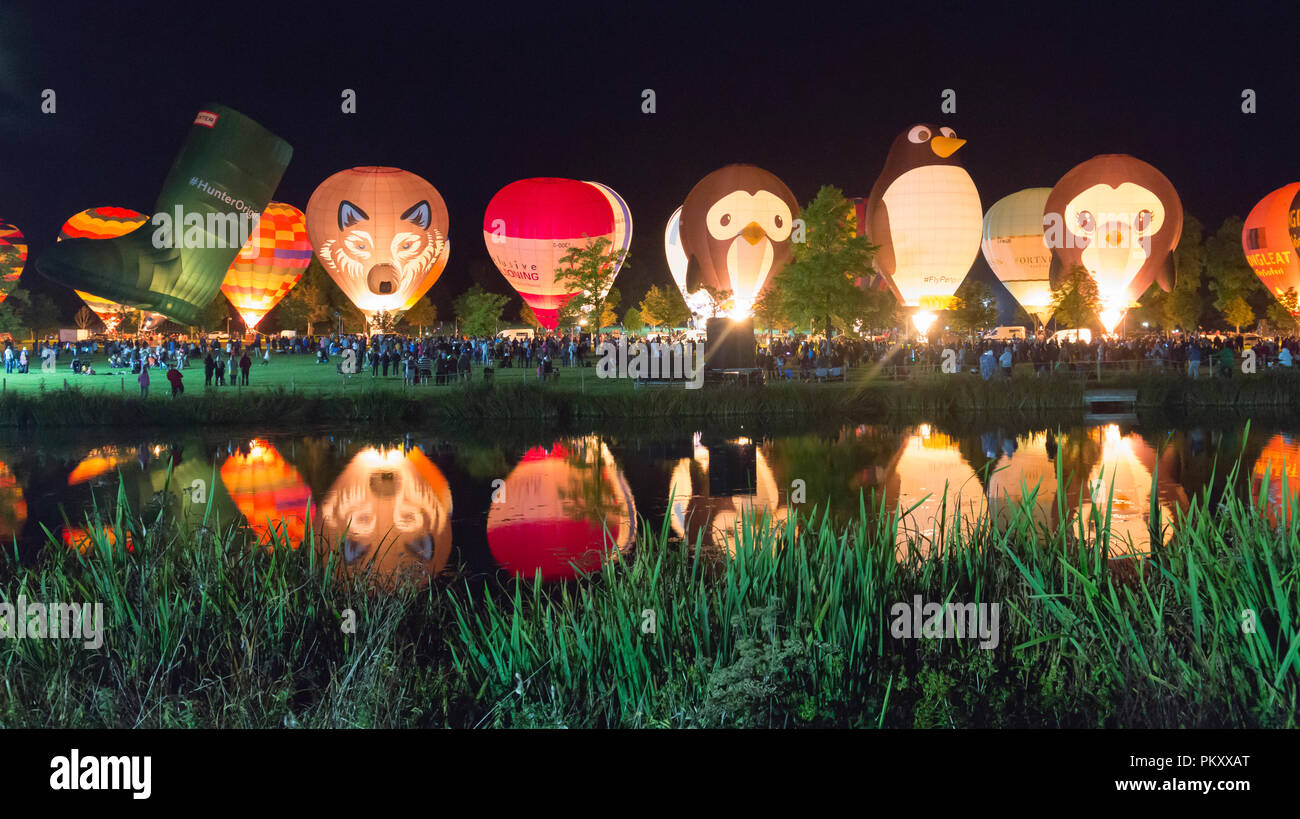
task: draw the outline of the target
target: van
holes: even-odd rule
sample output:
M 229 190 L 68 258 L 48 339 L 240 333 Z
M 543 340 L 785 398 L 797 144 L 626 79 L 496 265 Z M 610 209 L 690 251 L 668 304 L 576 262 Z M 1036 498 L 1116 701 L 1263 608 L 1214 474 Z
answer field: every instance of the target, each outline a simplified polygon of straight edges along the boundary
M 986 340 L 998 341 L 1019 340 L 1024 340 L 1028 337 L 1024 326 L 999 326 L 985 334 L 983 338 Z
M 1080 328 L 1076 329 L 1069 329 L 1056 331 L 1051 337 L 1051 340 L 1059 344 L 1066 342 L 1074 342 L 1091 343 L 1092 339 L 1091 329 L 1086 328 Z
M 525 341 L 532 340 L 536 334 L 533 328 L 509 328 L 498 332 L 498 338 L 515 341 Z

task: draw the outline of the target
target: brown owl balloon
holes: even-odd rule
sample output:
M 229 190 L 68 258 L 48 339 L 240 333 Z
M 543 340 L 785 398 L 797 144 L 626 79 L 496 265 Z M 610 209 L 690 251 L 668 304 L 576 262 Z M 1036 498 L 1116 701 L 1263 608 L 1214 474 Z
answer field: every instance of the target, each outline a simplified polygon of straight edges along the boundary
M 788 187 L 774 174 L 752 165 L 732 164 L 708 174 L 693 187 L 682 206 L 680 226 L 681 247 L 689 259 L 686 274 L 687 291 L 693 293 L 706 286 L 732 293 L 732 318 L 743 318 L 749 315 L 759 294 L 790 259 L 793 224 L 799 213 L 798 201 Z
M 1182 231 L 1183 213 L 1181 202 L 1171 182 L 1153 166 L 1127 154 L 1109 154 L 1093 157 L 1068 171 L 1050 192 L 1044 211 L 1044 239 L 1053 252 L 1052 281 L 1054 288 L 1078 264 L 1086 268 L 1096 281 L 1102 303 L 1100 319 L 1107 332 L 1111 332 L 1136 299 L 1155 281 L 1168 291 L 1173 285 L 1172 252 L 1176 247 Z

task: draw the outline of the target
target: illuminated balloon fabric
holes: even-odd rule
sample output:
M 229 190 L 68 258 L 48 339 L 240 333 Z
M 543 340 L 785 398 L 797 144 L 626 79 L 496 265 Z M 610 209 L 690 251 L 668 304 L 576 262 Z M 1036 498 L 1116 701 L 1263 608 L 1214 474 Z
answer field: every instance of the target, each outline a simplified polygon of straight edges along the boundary
M 614 220 L 614 228 L 610 250 L 611 254 L 617 254 L 620 250 L 625 252 L 625 257 L 615 262 L 614 271 L 616 276 L 626 257 L 626 253 L 629 249 L 632 236 L 632 220 L 630 210 L 625 200 L 609 186 L 595 182 L 587 182 L 602 192 L 610 205 Z
M 613 242 L 616 228 L 613 210 L 606 195 L 594 185 L 569 179 L 544 177 L 520 180 L 507 185 L 495 194 L 486 208 L 483 224 L 484 238 L 488 252 L 501 273 L 519 293 L 544 327 L 554 330 L 558 325 L 558 310 L 571 295 L 557 279 L 556 272 L 564 255 L 573 247 L 585 247 L 592 241 L 603 238 Z
M 243 319 L 247 328 L 251 330 L 300 280 L 311 260 L 312 248 L 307 233 L 304 214 L 294 206 L 272 201 L 262 213 L 257 228 L 228 270 L 221 289 Z
M 486 523 L 489 549 L 501 568 L 523 578 L 532 579 L 540 569 L 543 581 L 575 578 L 575 566 L 586 573 L 598 569 L 611 550 L 628 550 L 635 536 L 635 504 L 623 475 L 619 472 L 606 445 L 590 440 L 579 447 L 580 466 L 571 462 L 576 455 L 558 441 L 549 450 L 539 447 L 529 450 L 504 481 L 504 503 L 493 504 Z M 596 488 L 599 508 L 590 508 L 587 498 L 592 497 L 590 481 L 601 481 Z
M 327 178 L 315 189 L 307 205 L 306 224 L 309 239 L 326 270 L 344 293 L 367 315 L 409 309 L 434 284 L 445 268 L 449 255 L 447 207 L 440 193 L 428 182 L 412 172 L 390 167 L 364 166 L 341 171 Z
M 132 209 L 113 206 L 88 208 L 68 219 L 61 228 L 57 241 L 68 239 L 112 239 L 130 233 L 148 221 L 149 217 Z M 100 319 L 109 332 L 114 332 L 120 323 L 120 311 L 128 309 L 125 305 L 79 290 L 74 291 Z
M 8 545 L 12 546 L 13 538 L 21 532 L 27 517 L 27 506 L 21 485 L 6 463 L 0 462 L 0 541 L 8 541 Z
M 19 228 L 0 220 L 0 304 L 4 301 L 17 284 L 24 268 L 27 256 L 27 243 Z
M 236 506 L 264 545 L 282 540 L 295 549 L 303 540 L 311 503 L 311 492 L 299 473 L 270 442 L 263 439 L 256 439 L 250 442 L 249 452 L 237 451 L 225 460 L 220 470 L 220 477 Z
M 1275 190 L 1259 202 L 1250 212 L 1243 227 L 1242 242 L 1247 261 L 1271 294 L 1279 298 L 1291 287 L 1300 292 L 1300 181 Z
M 952 296 L 968 273 L 979 252 L 984 214 L 976 186 L 962 165 L 959 150 L 967 140 L 958 138 L 951 128 L 919 123 L 901 133 L 894 141 L 868 199 L 865 215 L 867 236 L 879 247 L 874 263 L 904 305 L 927 312 L 949 308 Z
M 450 556 L 452 501 L 449 484 L 438 468 L 417 447 L 404 452 L 402 448 L 367 447 L 354 456 L 320 502 L 319 512 L 321 537 L 317 548 L 333 550 L 342 542 L 344 571 L 373 573 L 372 578 L 389 585 L 401 574 L 414 573 L 421 584 L 442 570 Z
M 1052 254 L 1044 239 L 1042 217 L 1051 188 L 1030 188 L 1016 192 L 997 201 L 984 216 L 981 248 L 985 259 L 999 280 L 1024 308 L 1044 322 L 1051 318 L 1052 293 L 1050 275 Z
M 71 240 L 54 244 L 37 259 L 37 269 L 45 276 L 64 285 L 145 310 L 161 313 L 181 324 L 194 324 L 216 295 L 227 270 L 244 243 L 252 218 L 268 204 L 293 153 L 290 145 L 253 120 L 228 107 L 212 104 L 199 111 L 167 176 L 154 208 L 155 229 L 98 241 Z
M 793 224 L 799 213 L 798 202 L 788 186 L 772 173 L 753 165 L 733 164 L 714 171 L 703 178 L 691 190 L 683 203 L 680 224 L 682 246 L 688 258 L 686 281 L 688 291 L 693 293 L 706 286 L 731 293 L 734 305 L 732 313 L 738 318 L 747 316 L 760 293 L 790 259 Z
M 1045 236 L 1053 252 L 1052 283 L 1057 284 L 1078 264 L 1086 268 L 1096 281 L 1102 303 L 1103 323 L 1109 332 L 1135 300 L 1156 280 L 1167 291 L 1173 284 L 1172 255 L 1182 232 L 1183 216 L 1182 204 L 1172 184 L 1160 171 L 1144 161 L 1125 154 L 1107 154 L 1091 158 L 1067 172 L 1053 188 L 1044 211 Z
M 676 285 L 693 317 L 698 320 L 712 315 L 714 311 L 712 298 L 704 289 L 691 294 L 687 289 L 686 278 L 688 259 L 682 246 L 680 234 L 680 224 L 682 208 L 678 207 L 671 216 L 665 228 L 665 252 L 670 271 Z
M 1300 443 L 1294 436 L 1278 434 L 1273 436 L 1267 441 L 1255 463 L 1252 472 L 1252 498 L 1260 498 L 1267 479 L 1266 514 L 1270 522 L 1276 525 L 1280 523 L 1290 524 L 1293 509 L 1300 500 L 1297 496 L 1300 492 Z

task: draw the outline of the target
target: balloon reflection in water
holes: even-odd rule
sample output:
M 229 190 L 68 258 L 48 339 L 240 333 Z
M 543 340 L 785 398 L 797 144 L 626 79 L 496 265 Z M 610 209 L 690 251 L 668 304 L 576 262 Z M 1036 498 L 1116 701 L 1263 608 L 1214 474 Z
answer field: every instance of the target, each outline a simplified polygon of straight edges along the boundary
M 1047 451 L 1047 432 L 1030 433 L 1019 439 L 1013 453 L 1002 453 L 991 469 L 987 491 L 991 511 L 1002 528 L 1014 521 L 1024 521 L 1024 504 L 1032 504 L 1032 521 L 1039 527 L 1051 528 L 1058 521 L 1057 506 L 1058 483 L 1055 460 Z M 1063 477 L 1069 481 L 1070 469 L 1063 469 Z
M 745 437 L 710 447 L 702 445 L 702 435 L 695 433 L 693 458 L 680 460 L 672 474 L 669 506 L 670 524 L 676 534 L 690 544 L 726 550 L 730 556 L 736 553 L 742 521 L 748 521 L 755 530 L 763 523 L 775 527 L 784 525 L 789 509 L 782 506 L 778 485 L 764 449 Z M 738 458 L 741 463 L 740 475 L 728 475 Z M 727 460 L 728 464 L 713 463 L 715 457 Z M 743 478 L 743 486 L 733 480 L 737 477 Z M 717 495 L 712 494 L 714 487 L 719 490 Z M 749 457 L 753 458 L 751 472 Z
M 1091 432 L 1095 436 L 1099 436 L 1102 447 L 1101 459 L 1092 470 L 1086 494 L 1078 511 L 1092 535 L 1097 535 L 1097 528 L 1092 519 L 1095 512 L 1101 523 L 1105 523 L 1109 502 L 1109 552 L 1111 556 L 1149 552 L 1152 545 L 1150 528 L 1153 524 L 1161 527 L 1160 543 L 1167 543 L 1172 537 L 1172 526 L 1166 525 L 1174 520 L 1175 514 L 1171 506 L 1172 499 L 1161 497 L 1152 477 L 1157 460 L 1156 452 L 1136 434 L 1123 435 L 1117 425 L 1111 424 Z M 1157 505 L 1160 516 L 1160 522 L 1151 521 L 1150 510 L 1153 490 L 1157 492 Z
M 346 572 L 372 572 L 375 580 L 391 587 L 403 575 L 412 575 L 421 586 L 444 568 L 450 556 L 452 500 L 447 479 L 419 448 L 366 447 L 355 455 L 321 501 L 319 549 L 332 550 L 340 546 Z
M 900 558 L 906 556 L 908 540 L 913 541 L 922 555 L 928 555 L 936 541 L 950 537 L 960 512 L 960 528 L 965 531 L 968 521 L 975 521 L 985 510 L 982 488 L 974 471 L 963 457 L 955 440 L 923 423 L 903 443 L 887 492 L 896 500 L 886 507 L 899 512 L 898 553 Z
M 91 450 L 77 465 L 68 476 L 67 482 L 69 486 L 87 482 L 116 470 L 124 464 L 137 462 L 137 447 L 106 446 Z
M 613 559 L 630 548 L 635 539 L 636 509 L 629 487 L 605 444 L 592 437 L 565 444 L 557 441 L 548 449 L 537 447 L 526 452 L 500 488 L 501 502 L 492 504 L 487 521 L 488 548 L 501 568 L 518 576 L 532 579 L 540 569 L 543 582 L 575 578 L 577 569 L 588 573 L 599 569 L 606 558 Z
M 27 517 L 27 506 L 21 486 L 7 464 L 0 462 L 0 539 L 10 545 L 23 528 Z
M 1282 523 L 1289 525 L 1293 519 L 1300 489 L 1300 443 L 1291 435 L 1278 434 L 1271 437 L 1265 445 L 1252 470 L 1251 496 L 1258 504 L 1267 479 L 1266 495 L 1264 501 L 1264 511 L 1269 521 L 1275 525 Z
M 306 522 L 310 513 L 311 492 L 299 473 L 270 442 L 264 439 L 255 439 L 249 442 L 247 453 L 240 449 L 226 459 L 220 470 L 220 477 L 231 497 L 251 528 L 257 533 L 260 546 L 284 542 L 296 549 L 305 536 Z

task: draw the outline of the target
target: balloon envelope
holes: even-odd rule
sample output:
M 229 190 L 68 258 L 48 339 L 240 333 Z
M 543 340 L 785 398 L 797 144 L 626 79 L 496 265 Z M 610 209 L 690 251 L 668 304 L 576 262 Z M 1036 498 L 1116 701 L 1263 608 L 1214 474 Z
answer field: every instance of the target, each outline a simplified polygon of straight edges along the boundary
M 1044 239 L 1042 217 L 1051 188 L 1040 187 L 1021 190 L 997 201 L 984 216 L 981 248 L 985 259 L 999 280 L 1026 310 L 1045 323 L 1051 316 L 1052 291 L 1050 282 L 1051 252 Z
M 310 198 L 306 212 L 306 229 L 311 243 L 330 277 L 367 317 L 380 312 L 405 311 L 427 292 L 444 270 L 449 255 L 447 207 L 441 195 L 428 181 L 408 171 L 390 167 L 364 166 L 337 172 L 319 185 Z
M 299 473 L 267 439 L 253 439 L 246 450 L 235 451 L 221 466 L 220 477 L 231 497 L 253 531 L 257 533 L 260 545 L 286 544 L 295 549 L 304 539 L 311 502 L 311 491 Z
M 799 213 L 798 202 L 788 186 L 771 172 L 753 165 L 733 164 L 714 171 L 704 177 L 689 192 L 681 208 L 680 235 L 688 261 L 686 281 L 688 291 L 693 293 L 706 286 L 733 294 L 733 318 L 745 318 L 752 310 L 752 306 L 764 289 L 790 259 L 793 224 Z
M 86 209 L 67 220 L 62 227 L 56 241 L 85 238 L 92 239 L 111 239 L 131 233 L 149 220 L 148 216 L 132 209 L 114 206 L 105 206 Z M 81 290 L 74 291 L 100 319 L 109 333 L 115 332 L 120 324 L 122 311 L 135 309 Z M 147 318 L 152 325 L 164 318 L 161 314 L 147 313 L 141 317 Z
M 532 178 L 513 182 L 497 192 L 489 202 L 484 214 L 483 233 L 487 249 L 498 269 L 533 311 L 543 326 L 553 330 L 558 326 L 560 306 L 575 294 L 557 280 L 556 271 L 562 259 L 572 247 L 586 247 L 592 241 L 603 238 L 613 243 L 616 231 L 614 210 L 604 192 L 595 185 L 564 178 Z
M 1089 159 L 1067 172 L 1050 192 L 1044 214 L 1045 237 L 1054 254 L 1052 278 L 1056 284 L 1078 264 L 1086 268 L 1096 281 L 1102 304 L 1102 323 L 1110 333 L 1128 308 L 1156 280 L 1167 290 L 1172 286 L 1172 255 L 1182 231 L 1183 213 L 1181 202 L 1171 182 L 1152 165 L 1126 154 L 1106 154 Z
M 27 256 L 27 243 L 21 232 L 13 225 L 0 220 L 0 304 L 16 286 L 24 268 Z
M 256 229 L 228 270 L 221 288 L 226 297 L 240 314 L 249 330 L 253 330 L 260 321 L 300 280 L 311 260 L 312 248 L 307 233 L 304 214 L 294 206 L 272 201 L 262 213 Z
M 1242 241 L 1246 259 L 1270 293 L 1279 298 L 1283 297 L 1289 288 L 1300 291 L 1300 181 L 1275 190 L 1263 199 L 1252 209 L 1243 226 Z

